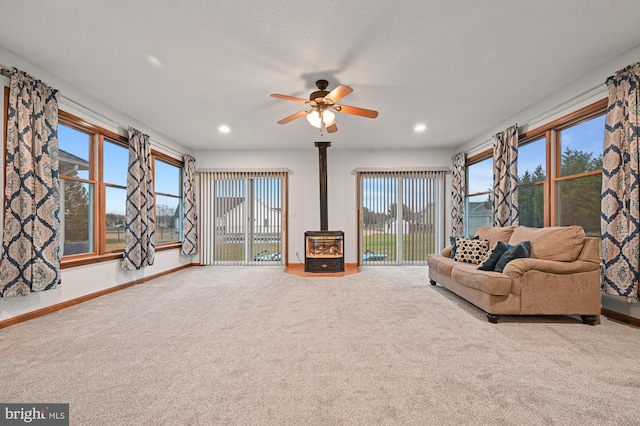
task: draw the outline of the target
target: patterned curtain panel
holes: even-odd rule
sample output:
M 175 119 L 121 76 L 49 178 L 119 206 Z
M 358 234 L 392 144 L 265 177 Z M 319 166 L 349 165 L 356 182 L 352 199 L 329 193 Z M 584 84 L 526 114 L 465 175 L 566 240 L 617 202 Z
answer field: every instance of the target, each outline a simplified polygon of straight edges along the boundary
M 153 265 L 155 252 L 155 228 L 154 213 L 155 205 L 152 181 L 151 149 L 148 135 L 143 134 L 135 129 L 129 127 L 129 161 L 127 185 L 127 196 L 125 218 L 125 244 L 122 269 L 127 270 L 137 270 L 147 266 Z
M 183 239 L 181 253 L 187 255 L 192 255 L 197 253 L 198 238 L 197 233 L 197 217 L 195 185 L 195 161 L 194 157 L 185 154 L 183 158 L 184 164 L 183 191 Z
M 638 303 L 638 288 L 640 256 L 639 252 L 640 244 L 639 224 L 640 220 L 640 195 L 638 178 L 640 173 L 639 132 L 640 116 L 640 63 L 636 63 L 618 72 L 606 81 L 609 93 L 608 107 L 605 124 L 602 184 L 601 211 L 602 255 L 604 264 L 603 287 L 607 294 L 625 296 L 629 303 Z
M 493 197 L 492 204 L 494 216 L 494 226 L 510 226 L 519 224 L 517 162 L 518 152 L 518 127 L 515 125 L 510 127 L 503 132 L 499 133 L 494 136 L 494 150 L 493 154 L 494 164 L 494 174 Z
M 59 219 L 60 201 L 58 168 L 59 164 L 57 135 L 58 121 L 57 91 L 14 68 L 10 83 L 7 128 L 5 197 L 5 207 L 2 258 L 0 262 L 0 297 L 11 296 L 25 296 L 32 292 L 52 289 L 60 285 Z
M 452 209 L 451 213 L 452 223 L 452 237 L 464 237 L 464 201 L 466 193 L 466 174 L 465 167 L 466 153 L 458 153 L 453 157 L 452 192 Z

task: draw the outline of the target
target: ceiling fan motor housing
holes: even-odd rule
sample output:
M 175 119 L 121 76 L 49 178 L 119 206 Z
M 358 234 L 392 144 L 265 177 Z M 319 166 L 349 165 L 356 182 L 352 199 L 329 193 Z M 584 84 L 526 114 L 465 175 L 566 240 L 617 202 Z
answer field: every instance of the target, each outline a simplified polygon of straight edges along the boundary
M 330 92 L 325 90 L 328 86 L 328 81 L 326 80 L 321 79 L 316 81 L 316 85 L 319 90 L 312 93 L 310 95 L 309 99 L 312 101 L 318 98 L 323 98 L 329 94 Z

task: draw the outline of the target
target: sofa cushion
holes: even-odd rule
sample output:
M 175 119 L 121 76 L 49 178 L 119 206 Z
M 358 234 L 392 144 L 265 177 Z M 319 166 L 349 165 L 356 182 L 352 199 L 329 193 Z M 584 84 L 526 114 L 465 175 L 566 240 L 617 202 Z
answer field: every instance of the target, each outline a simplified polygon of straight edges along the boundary
M 501 255 L 500 259 L 496 262 L 494 270 L 496 272 L 503 272 L 507 264 L 511 261 L 518 258 L 526 258 L 530 257 L 531 246 L 529 241 L 525 241 L 514 245 L 509 245 L 505 252 Z
M 478 269 L 488 271 L 493 271 L 497 263 L 500 259 L 503 254 L 507 251 L 510 246 L 506 243 L 502 241 L 498 241 L 493 247 L 486 255 L 483 261 L 478 267 Z
M 475 234 L 480 238 L 485 239 L 489 239 L 490 243 L 489 247 L 493 247 L 498 241 L 508 242 L 514 232 L 515 226 L 500 227 L 486 226 L 478 227 Z
M 431 254 L 428 258 L 428 265 L 430 270 L 432 269 L 445 276 L 451 276 L 452 267 L 456 264 L 455 260 L 441 255 Z
M 467 239 L 457 238 L 456 241 L 457 248 L 454 260 L 458 262 L 477 264 L 481 263 L 489 249 L 489 239 Z
M 574 261 L 577 259 L 584 245 L 586 237 L 584 230 L 581 226 L 534 228 L 523 226 L 518 226 L 513 232 L 508 242 L 512 245 L 525 241 L 530 241 L 531 245 L 531 250 L 530 257 L 540 259 L 569 262 Z
M 451 272 L 451 277 L 458 283 L 465 286 L 479 290 L 492 295 L 506 296 L 510 293 L 512 286 L 512 278 L 506 274 L 489 271 L 478 270 L 474 265 L 469 264 L 458 263 L 453 268 Z

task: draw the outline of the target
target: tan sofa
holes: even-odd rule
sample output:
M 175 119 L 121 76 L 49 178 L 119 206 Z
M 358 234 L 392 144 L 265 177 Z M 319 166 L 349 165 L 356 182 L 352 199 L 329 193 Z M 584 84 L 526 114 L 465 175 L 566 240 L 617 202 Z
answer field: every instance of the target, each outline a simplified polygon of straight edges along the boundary
M 486 312 L 488 322 L 497 323 L 501 315 L 580 315 L 585 324 L 594 325 L 598 323 L 601 309 L 599 238 L 587 238 L 581 226 L 531 228 L 522 226 L 514 227 L 494 227 L 486 226 L 478 229 L 476 233 L 481 239 L 488 238 L 490 249 L 498 240 L 512 245 L 525 241 L 531 241 L 531 257 L 515 259 L 508 263 L 502 272 L 477 270 L 478 265 L 460 262 L 450 258 L 451 246 L 447 247 L 439 254 L 433 254 L 428 257 L 429 277 L 432 285 L 438 283 Z

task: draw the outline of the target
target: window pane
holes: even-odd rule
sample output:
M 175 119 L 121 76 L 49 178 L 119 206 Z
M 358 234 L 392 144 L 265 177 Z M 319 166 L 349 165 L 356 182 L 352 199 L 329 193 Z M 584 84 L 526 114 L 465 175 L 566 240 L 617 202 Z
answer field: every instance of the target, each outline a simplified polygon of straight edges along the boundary
M 362 181 L 362 254 L 364 263 L 369 264 L 378 262 L 397 263 L 397 247 L 398 243 L 397 224 L 398 177 L 390 173 L 372 174 L 369 176 L 363 176 Z
M 520 185 L 544 181 L 546 177 L 546 140 L 542 138 L 523 145 L 518 148 L 518 172 Z
M 90 159 L 91 135 L 61 124 L 59 124 L 58 129 L 59 159 L 59 172 L 61 176 L 77 177 L 83 179 L 89 179 Z
M 180 198 L 156 195 L 156 243 L 177 242 L 181 240 L 182 212 L 182 203 Z
M 66 179 L 60 179 L 61 201 L 61 222 L 63 222 L 64 236 L 63 255 L 67 255 L 83 253 L 90 253 L 94 251 L 93 244 L 93 207 L 92 203 L 93 195 L 93 184 L 80 182 Z
M 181 169 L 178 167 L 156 159 L 154 165 L 154 186 L 155 192 L 179 196 L 181 193 Z
M 106 201 L 106 213 L 105 217 L 106 221 L 105 225 L 106 233 L 106 250 L 109 251 L 124 249 L 124 231 L 126 200 L 126 190 L 121 188 L 106 187 L 105 199 Z
M 535 227 L 544 227 L 544 185 L 540 184 L 536 185 L 519 186 L 518 190 L 519 208 L 520 225 Z
M 467 194 L 473 194 L 490 191 L 492 190 L 493 182 L 493 158 L 489 158 L 478 163 L 473 164 L 467 167 Z
M 557 186 L 558 194 L 557 225 L 561 226 L 574 225 L 581 225 L 584 229 L 587 235 L 596 237 L 600 236 L 600 218 L 601 202 L 600 204 L 602 174 L 598 174 L 560 181 Z
M 276 261 L 280 262 L 282 259 L 282 215 L 281 202 L 282 182 L 280 178 L 272 177 L 257 177 L 253 179 L 249 179 L 247 183 L 252 186 L 253 200 L 253 217 L 248 219 L 253 221 L 254 225 L 252 230 L 253 240 L 251 243 L 251 257 L 253 260 L 262 262 L 269 261 Z
M 602 161 L 604 133 L 605 114 L 560 131 L 561 159 L 561 167 L 560 176 L 567 176 L 602 169 Z
M 213 214 L 211 218 L 215 220 L 215 240 L 213 254 L 215 256 L 214 263 L 221 264 L 245 261 L 246 243 L 244 236 L 246 232 L 244 227 L 246 210 L 245 185 L 246 181 L 242 175 L 238 174 L 235 178 L 224 178 L 216 177 L 213 181 L 216 196 L 213 208 Z
M 466 216 L 465 224 L 466 230 L 466 235 L 470 236 L 474 235 L 478 227 L 492 224 L 492 211 L 491 202 L 489 194 L 482 194 L 466 198 L 466 204 L 465 208 Z
M 103 149 L 104 151 L 104 163 L 103 167 L 104 181 L 106 183 L 126 187 L 127 183 L 129 152 L 127 148 L 117 144 L 105 140 Z

